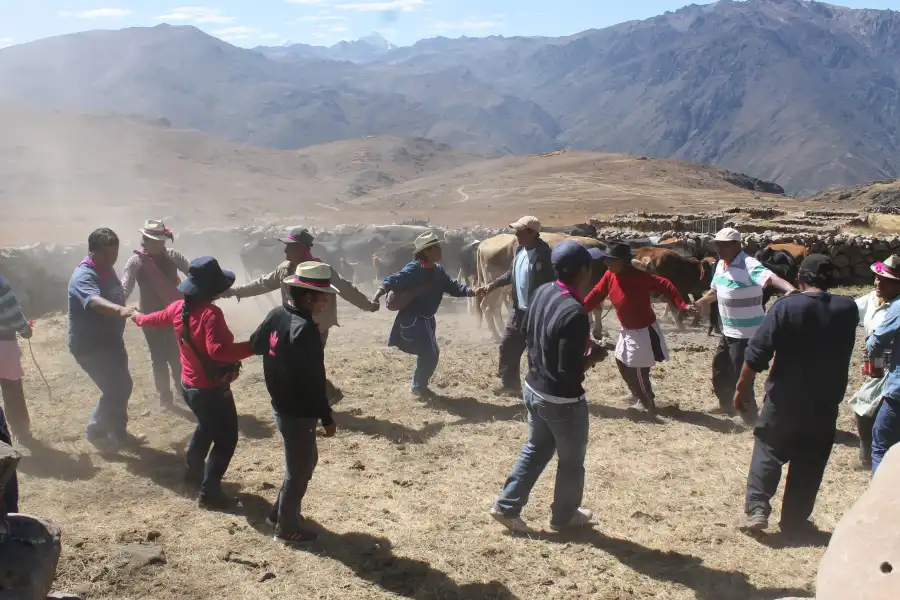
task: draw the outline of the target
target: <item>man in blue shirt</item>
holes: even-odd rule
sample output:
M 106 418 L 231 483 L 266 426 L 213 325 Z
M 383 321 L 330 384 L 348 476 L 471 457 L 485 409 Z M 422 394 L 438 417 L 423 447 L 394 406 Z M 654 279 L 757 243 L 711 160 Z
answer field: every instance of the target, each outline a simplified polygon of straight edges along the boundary
M 553 270 L 551 262 L 551 247 L 540 237 L 541 223 L 535 216 L 526 216 L 509 225 L 515 232 L 518 245 L 512 265 L 505 274 L 487 285 L 485 292 L 511 285 L 513 289 L 513 304 L 500 346 L 498 374 L 502 384 L 494 390 L 494 394 L 518 397 L 522 394 L 520 371 L 521 358 L 526 348 L 526 340 L 523 330 L 526 312 L 529 307 L 530 300 L 536 289 L 546 283 L 553 281 Z
M 734 399 L 735 408 L 742 412 L 753 407 L 753 385 L 756 373 L 764 371 L 774 361 L 765 385 L 766 398 L 754 431 L 755 442 L 747 484 L 744 530 L 757 531 L 767 528 L 771 509 L 770 502 L 779 485 L 783 464 L 791 463 L 785 486 L 780 525 L 783 532 L 802 534 L 815 529 L 809 520 L 833 445 L 839 408 L 846 390 L 859 316 L 855 302 L 852 298 L 826 293 L 834 279 L 835 269 L 830 257 L 813 253 L 801 263 L 798 276 L 800 293 L 784 297 L 773 305 L 748 343 L 743 366 Z
M 877 413 L 872 433 L 872 473 L 876 471 L 888 450 L 900 442 L 900 361 L 900 312 L 900 302 L 895 302 L 889 307 L 881 324 L 867 340 L 867 350 L 871 357 L 885 357 L 885 368 L 887 376 L 882 392 L 882 403 Z
M 144 441 L 143 437 L 130 434 L 127 430 L 127 409 L 133 385 L 128 366 L 128 357 L 123 338 L 126 321 L 135 311 L 124 306 L 125 300 L 123 287 L 113 268 L 118 258 L 119 239 L 111 229 L 101 228 L 91 233 L 88 240 L 89 254 L 75 269 L 69 283 L 68 292 L 69 348 L 76 361 L 100 390 L 101 395 L 87 427 L 87 439 L 103 452 L 116 452 L 120 447 L 138 445 Z

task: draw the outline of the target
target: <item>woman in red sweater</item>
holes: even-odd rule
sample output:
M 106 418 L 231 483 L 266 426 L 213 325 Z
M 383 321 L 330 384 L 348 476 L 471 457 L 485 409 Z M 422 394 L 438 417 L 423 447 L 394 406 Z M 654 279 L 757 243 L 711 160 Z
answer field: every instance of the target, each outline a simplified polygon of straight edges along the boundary
M 173 327 L 179 344 L 183 393 L 185 401 L 197 417 L 198 424 L 186 452 L 186 482 L 200 487 L 198 503 L 202 509 L 225 510 L 233 508 L 236 502 L 222 491 L 221 482 L 232 458 L 238 441 L 238 422 L 236 408 L 230 385 L 239 375 L 241 360 L 254 354 L 249 342 L 236 343 L 220 309 L 212 302 L 235 282 L 235 274 L 222 270 L 215 258 L 201 257 L 191 262 L 187 279 L 177 287 L 184 297 L 158 312 L 133 317 L 139 327 Z
M 668 358 L 668 349 L 652 305 L 652 294 L 662 294 L 683 313 L 690 310 L 675 287 L 668 280 L 637 269 L 632 264 L 634 254 L 627 244 L 613 244 L 600 254 L 606 261 L 608 270 L 597 285 L 585 298 L 585 307 L 588 312 L 592 311 L 608 297 L 614 308 L 622 328 L 617 342 L 615 354 L 619 370 L 631 393 L 634 409 L 645 409 L 651 416 L 655 414 L 655 396 L 650 381 L 650 370 L 655 364 Z

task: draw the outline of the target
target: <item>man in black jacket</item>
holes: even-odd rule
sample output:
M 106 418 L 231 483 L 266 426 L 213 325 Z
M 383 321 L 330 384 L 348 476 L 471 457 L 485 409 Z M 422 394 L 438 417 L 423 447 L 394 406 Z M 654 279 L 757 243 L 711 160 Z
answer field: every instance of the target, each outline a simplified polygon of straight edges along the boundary
M 316 429 L 320 420 L 327 438 L 335 435 L 336 429 L 327 395 L 324 347 L 314 316 L 326 309 L 330 301 L 330 295 L 338 292 L 329 282 L 333 271 L 329 265 L 319 262 L 304 262 L 296 268 L 295 274 L 284 279 L 292 302 L 272 310 L 250 339 L 254 352 L 262 356 L 266 385 L 271 397 L 275 421 L 284 441 L 286 465 L 285 478 L 269 520 L 275 527 L 275 540 L 286 544 L 310 542 L 316 539 L 316 534 L 304 528 L 300 507 L 317 462 Z
M 497 395 L 507 395 L 517 397 L 522 394 L 520 374 L 520 364 L 522 355 L 526 347 L 526 342 L 523 330 L 525 315 L 534 293 L 541 285 L 553 281 L 554 276 L 551 261 L 551 250 L 548 244 L 540 238 L 541 223 L 535 216 L 525 216 L 509 226 L 515 230 L 518 245 L 514 258 L 509 270 L 503 275 L 486 286 L 486 293 L 499 288 L 511 285 L 513 289 L 513 306 L 500 344 L 498 373 L 502 384 L 493 391 Z
M 537 480 L 555 452 L 558 456 L 558 467 L 553 504 L 551 508 L 550 527 L 555 530 L 590 524 L 593 512 L 581 507 L 584 485 L 584 463 L 588 438 L 588 409 L 583 384 L 585 370 L 592 364 L 587 355 L 590 337 L 590 321 L 578 291 L 589 281 L 591 266 L 591 257 L 587 249 L 574 240 L 566 240 L 552 251 L 552 265 L 559 280 L 540 287 L 533 295 L 524 327 L 528 353 L 528 372 L 525 383 L 524 398 L 528 414 L 529 438 L 490 513 L 492 517 L 513 532 L 525 533 L 530 530 L 521 517 L 521 513 Z

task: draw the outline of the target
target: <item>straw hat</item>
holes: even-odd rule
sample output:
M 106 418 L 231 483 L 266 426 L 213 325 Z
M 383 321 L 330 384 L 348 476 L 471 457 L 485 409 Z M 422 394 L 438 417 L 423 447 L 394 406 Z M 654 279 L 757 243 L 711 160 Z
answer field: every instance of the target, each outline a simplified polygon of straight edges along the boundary
M 143 228 L 138 230 L 144 237 L 158 241 L 174 240 L 174 237 L 171 229 L 166 228 L 163 222 L 160 220 L 151 219 L 146 221 Z
M 877 276 L 894 280 L 900 280 L 900 258 L 896 255 L 892 255 L 885 260 L 886 261 L 874 263 L 870 268 Z
M 434 246 L 440 245 L 441 241 L 439 237 L 433 232 L 427 232 L 417 237 L 414 242 L 414 250 L 413 255 L 415 256 L 424 250 Z
M 331 284 L 332 268 L 328 265 L 324 263 L 315 261 L 308 261 L 298 265 L 295 271 L 295 274 L 284 279 L 283 283 L 292 287 L 297 287 L 325 293 L 337 294 L 338 290 Z

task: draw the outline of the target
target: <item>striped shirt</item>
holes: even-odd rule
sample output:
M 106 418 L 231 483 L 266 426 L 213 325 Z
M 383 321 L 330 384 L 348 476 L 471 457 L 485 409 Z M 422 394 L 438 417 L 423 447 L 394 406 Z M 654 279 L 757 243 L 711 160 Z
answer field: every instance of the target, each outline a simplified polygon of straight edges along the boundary
M 728 338 L 741 339 L 750 339 L 763 321 L 765 314 L 762 302 L 763 288 L 774 274 L 757 260 L 742 252 L 727 266 L 721 259 L 717 264 L 711 287 L 716 292 L 718 303 L 723 335 Z
M 27 333 L 29 326 L 17 299 L 7 281 L 4 277 L 0 276 L 0 340 L 9 341 L 16 339 L 16 334 Z

